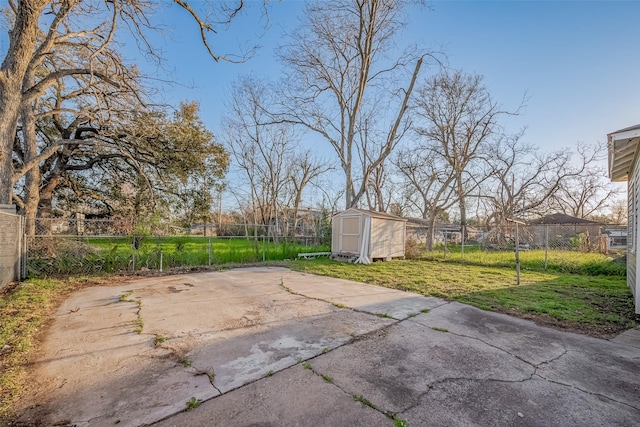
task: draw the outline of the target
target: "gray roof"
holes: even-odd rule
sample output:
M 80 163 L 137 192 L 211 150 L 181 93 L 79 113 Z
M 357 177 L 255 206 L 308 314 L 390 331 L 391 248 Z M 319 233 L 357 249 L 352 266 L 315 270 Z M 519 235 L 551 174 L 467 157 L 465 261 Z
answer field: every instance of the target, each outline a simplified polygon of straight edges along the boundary
M 614 134 L 624 132 L 635 130 L 640 130 L 640 124 L 639 124 L 632 126 L 615 131 L 610 133 L 610 134 Z
M 350 210 L 359 212 L 369 216 L 378 218 L 389 219 L 400 221 L 407 221 L 407 219 L 393 215 L 387 213 L 369 210 L 357 208 L 349 208 L 344 211 L 340 212 L 335 215 L 336 216 L 340 215 Z
M 600 223 L 584 219 L 561 213 L 555 213 L 543 217 L 537 220 L 531 221 L 530 220 L 529 224 L 568 224 L 575 225 L 573 224 L 586 225 L 600 225 Z

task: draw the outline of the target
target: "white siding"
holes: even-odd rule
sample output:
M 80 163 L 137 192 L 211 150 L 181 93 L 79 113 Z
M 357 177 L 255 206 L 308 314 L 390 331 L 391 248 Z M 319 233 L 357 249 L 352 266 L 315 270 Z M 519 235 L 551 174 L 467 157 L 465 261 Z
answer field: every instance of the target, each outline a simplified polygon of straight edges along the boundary
M 640 163 L 636 157 L 628 185 L 628 202 L 629 206 L 628 225 L 628 233 L 627 274 L 627 282 L 634 296 L 636 313 L 640 314 L 640 288 L 638 284 L 637 268 L 640 251 L 638 251 L 638 245 L 639 241 L 638 237 L 640 212 Z

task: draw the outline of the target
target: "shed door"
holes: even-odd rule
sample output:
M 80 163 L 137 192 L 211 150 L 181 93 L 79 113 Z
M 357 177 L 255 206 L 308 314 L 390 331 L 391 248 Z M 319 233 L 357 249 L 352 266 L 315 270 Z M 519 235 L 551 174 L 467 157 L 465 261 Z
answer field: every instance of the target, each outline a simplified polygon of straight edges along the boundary
M 361 216 L 345 216 L 341 218 L 340 248 L 341 252 L 359 253 L 360 220 Z

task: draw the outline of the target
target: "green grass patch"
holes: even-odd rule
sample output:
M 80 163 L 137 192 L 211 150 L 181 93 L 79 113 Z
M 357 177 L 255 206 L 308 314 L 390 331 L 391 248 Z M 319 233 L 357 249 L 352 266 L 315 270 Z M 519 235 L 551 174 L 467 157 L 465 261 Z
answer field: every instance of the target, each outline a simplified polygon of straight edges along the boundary
M 290 268 L 305 272 L 329 276 L 418 293 L 427 296 L 434 296 L 469 304 L 482 309 L 507 313 L 535 320 L 548 325 L 602 337 L 610 337 L 636 324 L 632 296 L 623 275 L 590 275 L 583 273 L 589 269 L 582 265 L 576 264 L 574 269 L 582 274 L 554 271 L 545 271 L 522 270 L 521 285 L 517 286 L 514 269 L 498 265 L 480 265 L 472 263 L 461 263 L 417 260 L 381 262 L 368 265 L 343 263 L 325 259 L 299 260 L 288 262 Z M 609 264 L 620 264 L 611 260 L 605 261 L 599 258 L 604 271 L 616 271 L 617 267 Z M 592 253 L 583 261 L 588 265 L 593 265 Z
M 26 365 L 28 361 L 28 353 L 33 346 L 40 329 L 51 316 L 64 295 L 89 283 L 87 279 L 68 280 L 64 281 L 52 279 L 32 279 L 21 283 L 13 289 L 5 289 L 0 295 L 0 424 L 11 415 L 11 407 L 26 391 Z
M 354 394 L 353 397 L 354 401 L 359 402 L 364 406 L 365 406 L 369 407 L 373 409 L 377 409 L 375 405 L 370 401 L 367 399 L 362 395 L 361 394 L 359 395 Z
M 408 427 L 408 421 L 403 419 L 398 418 L 395 416 L 394 416 L 390 419 L 392 419 L 394 423 L 394 427 Z
M 167 341 L 169 339 L 163 336 L 156 335 L 154 339 L 154 346 L 157 346 Z
M 260 238 L 256 241 L 251 238 L 214 238 L 190 236 L 155 237 L 145 236 L 138 240 L 137 248 L 132 247 L 133 237 L 95 237 L 59 238 L 37 241 L 31 246 L 28 269 L 30 277 L 59 276 L 81 274 L 99 274 L 146 269 L 159 269 L 162 261 L 162 269 L 182 267 L 199 267 L 235 263 L 246 263 L 295 259 L 300 252 L 320 252 L 329 250 L 328 245 L 307 245 L 284 240 L 277 242 Z
M 322 374 L 321 377 L 328 383 L 332 384 L 333 382 L 333 378 L 331 376 L 324 374 Z
M 202 401 L 194 397 L 193 397 L 188 401 L 186 403 L 186 410 L 189 411 L 197 408 L 201 405 Z
M 599 253 L 588 253 L 576 251 L 568 251 L 550 250 L 547 254 L 547 266 L 546 271 L 590 275 L 618 276 L 622 277 L 626 276 L 626 264 L 622 262 L 614 262 L 613 258 Z M 476 247 L 465 247 L 463 259 L 459 245 L 447 248 L 449 252 L 445 255 L 441 249 L 423 253 L 420 259 L 427 261 L 438 261 L 450 263 L 458 263 L 462 262 L 474 265 L 515 268 L 515 251 L 484 251 Z M 519 255 L 521 268 L 536 271 L 545 271 L 545 250 L 530 250 L 528 251 L 520 251 Z

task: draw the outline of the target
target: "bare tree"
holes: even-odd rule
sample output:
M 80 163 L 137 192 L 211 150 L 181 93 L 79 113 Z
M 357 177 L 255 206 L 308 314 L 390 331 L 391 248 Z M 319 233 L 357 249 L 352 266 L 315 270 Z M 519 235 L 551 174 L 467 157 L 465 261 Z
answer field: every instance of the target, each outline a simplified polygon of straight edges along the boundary
M 589 146 L 577 144 L 578 161 L 585 163 L 582 172 L 567 179 L 550 199 L 549 206 L 570 215 L 581 218 L 586 218 L 601 213 L 620 193 L 609 180 L 606 169 L 599 164 L 606 158 L 606 147 L 601 145 Z
M 79 142 L 83 141 L 95 150 L 96 136 L 106 133 L 100 130 L 115 120 L 116 109 L 121 109 L 124 100 L 127 111 L 145 107 L 140 98 L 144 95 L 134 70 L 125 67 L 118 54 L 104 46 L 100 47 L 89 43 L 95 41 L 90 38 L 79 43 L 59 42 L 53 46 L 54 50 L 41 60 L 30 63 L 23 82 L 23 88 L 34 88 L 43 81 L 36 82 L 36 76 L 58 76 L 38 90 L 43 94 L 22 101 L 19 131 L 13 146 L 14 158 L 12 184 L 17 183 L 24 175 L 24 191 L 21 198 L 14 193 L 13 198 L 27 216 L 28 232 L 32 235 L 34 219 L 42 198 L 50 207 L 52 194 L 60 182 L 65 168 L 60 162 L 51 162 L 52 157 L 63 154 L 68 159 L 72 158 L 67 154 L 74 151 L 78 153 Z M 63 72 L 78 64 L 92 54 L 91 68 L 98 77 L 86 74 L 67 74 Z M 47 183 L 42 182 L 41 165 L 54 167 Z M 73 168 L 80 170 L 76 163 Z
M 444 72 L 429 79 L 420 87 L 415 102 L 416 132 L 425 139 L 434 155 L 442 158 L 453 173 L 453 183 L 460 213 L 460 219 L 463 232 L 467 222 L 467 197 L 478 188 L 484 178 L 477 167 L 484 147 L 489 145 L 493 136 L 500 131 L 499 118 L 507 113 L 492 99 L 487 89 L 482 82 L 482 76 L 464 74 L 458 70 L 452 73 Z
M 27 115 L 37 99 L 61 79 L 70 76 L 84 76 L 92 82 L 99 80 L 111 84 L 115 90 L 122 87 L 123 81 L 116 81 L 101 71 L 101 61 L 108 57 L 109 48 L 114 42 L 118 28 L 127 28 L 136 36 L 140 46 L 151 54 L 155 53 L 145 34 L 146 30 L 153 29 L 150 14 L 157 2 L 152 0 L 118 0 L 103 2 L 94 2 L 78 0 L 41 0 L 19 1 L 10 0 L 4 11 L 11 26 L 9 33 L 9 44 L 0 68 L 0 204 L 10 203 L 12 196 L 12 178 L 13 174 L 12 153 L 20 114 L 29 127 Z M 235 7 L 222 2 L 217 14 L 206 14 L 200 13 L 182 0 L 174 2 L 190 14 L 201 31 L 202 40 L 211 55 L 217 61 L 226 58 L 215 54 L 207 37 L 215 31 L 216 25 L 225 26 L 244 6 L 243 0 L 238 0 Z M 70 47 L 75 55 L 74 61 L 59 63 L 61 67 L 49 68 L 42 66 L 53 53 Z M 23 152 L 27 156 L 33 153 Z
M 628 201 L 625 197 L 625 199 L 621 199 L 615 200 L 612 204 L 611 208 L 610 221 L 611 224 L 626 224 L 628 220 L 628 212 L 629 208 L 628 205 Z
M 288 203 L 293 209 L 292 217 L 293 221 L 292 233 L 296 233 L 299 219 L 299 212 L 302 202 L 304 191 L 311 182 L 323 174 L 333 169 L 327 162 L 314 158 L 310 151 L 306 151 L 300 154 L 295 154 L 291 160 L 291 165 L 289 177 L 289 181 L 291 188 L 289 192 L 293 197 L 293 201 Z
M 299 30 L 289 37 L 289 43 L 281 48 L 280 57 L 290 70 L 286 80 L 291 84 L 284 101 L 284 119 L 301 125 L 327 140 L 335 151 L 345 176 L 345 206 L 349 208 L 357 205 L 367 190 L 370 177 L 392 152 L 410 126 L 405 114 L 426 53 L 407 52 L 392 60 L 392 52 L 397 49 L 393 41 L 404 25 L 402 13 L 407 2 L 403 0 L 328 0 L 308 4 Z
M 281 213 L 290 174 L 294 138 L 292 125 L 287 123 L 265 124 L 268 120 L 264 107 L 271 103 L 271 92 L 262 81 L 251 78 L 244 78 L 235 85 L 232 92 L 228 115 L 225 119 L 225 142 L 233 156 L 234 163 L 245 179 L 240 186 L 247 191 L 254 216 L 254 224 L 268 225 L 275 221 L 275 226 L 279 227 Z M 274 232 L 274 236 L 280 234 Z
M 488 224 L 499 224 L 508 218 L 534 214 L 541 208 L 546 207 L 546 203 L 558 193 L 568 181 L 583 174 L 595 157 L 581 150 L 576 160 L 571 150 L 565 149 L 552 152 L 541 152 L 538 147 L 521 143 L 522 134 L 502 138 L 487 149 L 484 159 L 489 168 L 490 179 L 485 183 L 481 198 L 489 204 Z
M 425 146 L 418 146 L 399 152 L 394 162 L 398 170 L 404 179 L 404 191 L 406 195 L 406 200 L 410 207 L 418 211 L 423 219 L 428 220 L 429 231 L 426 242 L 427 250 L 431 250 L 434 241 L 435 225 L 437 219 L 448 209 L 457 203 L 455 181 L 455 171 L 449 167 L 445 159 L 434 154 L 429 145 Z

